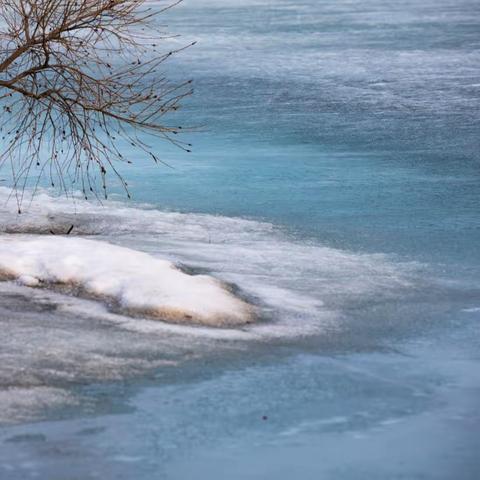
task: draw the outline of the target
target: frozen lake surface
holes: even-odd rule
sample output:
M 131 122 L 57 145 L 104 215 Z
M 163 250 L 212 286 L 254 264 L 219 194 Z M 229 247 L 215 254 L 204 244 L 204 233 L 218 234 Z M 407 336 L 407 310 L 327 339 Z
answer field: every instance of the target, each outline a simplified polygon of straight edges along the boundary
M 67 289 L 33 288 L 13 282 L 0 282 L 0 479 L 170 479 L 330 479 L 335 480 L 440 479 L 477 480 L 480 475 L 480 247 L 479 190 L 480 60 L 480 5 L 474 0 L 404 1 L 186 0 L 164 19 L 171 31 L 183 35 L 171 42 L 200 41 L 170 63 L 171 74 L 195 78 L 196 93 L 179 114 L 178 122 L 204 126 L 203 131 L 187 134 L 195 147 L 190 155 L 159 143 L 156 150 L 174 169 L 155 166 L 141 159 L 125 171 L 135 202 L 114 195 L 105 205 L 57 198 L 43 190 L 22 216 L 17 217 L 14 202 L 7 203 L 8 188 L 0 188 L 0 235 L 4 238 L 29 238 L 65 232 L 74 224 L 71 236 L 119 246 L 171 261 L 188 274 L 208 274 L 231 286 L 235 294 L 259 308 L 258 321 L 239 327 L 212 328 L 164 323 L 126 314 L 106 299 L 87 298 Z

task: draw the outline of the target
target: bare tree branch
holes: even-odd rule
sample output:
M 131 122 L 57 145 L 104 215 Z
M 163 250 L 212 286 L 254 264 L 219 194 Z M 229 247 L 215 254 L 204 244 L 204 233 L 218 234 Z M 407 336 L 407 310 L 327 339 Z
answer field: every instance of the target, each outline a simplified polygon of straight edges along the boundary
M 87 198 L 91 194 L 98 196 L 99 189 L 107 196 L 107 172 L 112 172 L 128 194 L 128 186 L 116 167 L 117 162 L 131 162 L 119 151 L 119 142 L 127 142 L 138 151 L 145 153 L 158 162 L 158 157 L 142 139 L 147 134 L 162 138 L 189 152 L 190 145 L 173 138 L 183 128 L 164 123 L 164 115 L 178 109 L 182 100 L 192 93 L 191 80 L 174 85 L 164 77 L 160 70 L 164 61 L 188 46 L 162 53 L 158 45 L 165 37 L 154 30 L 152 21 L 156 16 L 182 0 L 153 10 L 148 0 L 0 0 L 0 98 L 2 105 L 0 168 L 9 164 L 19 208 L 29 179 L 47 175 L 52 186 L 57 186 L 68 195 L 71 189 L 80 189 Z

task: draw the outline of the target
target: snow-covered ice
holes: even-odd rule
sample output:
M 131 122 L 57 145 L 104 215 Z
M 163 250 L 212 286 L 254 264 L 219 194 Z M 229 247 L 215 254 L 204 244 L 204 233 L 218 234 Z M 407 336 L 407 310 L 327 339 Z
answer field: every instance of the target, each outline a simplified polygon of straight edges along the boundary
M 122 310 L 130 313 L 146 315 L 164 320 L 182 323 L 197 323 L 214 326 L 238 325 L 251 322 L 254 316 L 253 307 L 237 297 L 219 280 L 207 275 L 190 275 L 181 271 L 171 262 L 142 252 L 101 241 L 66 237 L 26 236 L 0 237 L 0 274 L 6 279 L 12 279 L 29 287 L 46 286 L 69 286 L 84 293 L 113 303 Z

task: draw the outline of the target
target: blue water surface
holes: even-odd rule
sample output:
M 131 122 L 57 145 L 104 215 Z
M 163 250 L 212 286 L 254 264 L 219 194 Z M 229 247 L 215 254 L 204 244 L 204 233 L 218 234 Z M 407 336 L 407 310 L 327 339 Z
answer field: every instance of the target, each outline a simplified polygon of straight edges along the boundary
M 195 79 L 195 95 L 187 101 L 178 123 L 200 127 L 204 131 L 185 134 L 184 139 L 195 144 L 190 155 L 154 144 L 155 151 L 175 169 L 138 166 L 127 172 L 135 199 L 174 209 L 265 219 L 285 226 L 295 234 L 313 237 L 347 248 L 397 253 L 417 258 L 478 264 L 478 209 L 480 92 L 478 31 L 480 8 L 476 2 L 451 1 L 429 2 L 302 2 L 284 1 L 244 2 L 186 2 L 168 15 L 169 29 L 183 34 L 184 41 L 194 39 L 200 42 L 175 60 L 175 72 Z
M 279 302 L 263 320 L 262 333 L 273 327 L 282 302 L 314 297 L 335 319 L 313 336 L 301 327 L 319 307 L 306 302 L 295 320 L 296 336 L 240 345 L 226 335 L 207 347 L 185 335 L 182 353 L 189 360 L 175 369 L 156 369 L 116 382 L 81 380 L 69 387 L 83 400 L 76 406 L 50 411 L 36 423 L 25 423 L 1 430 L 0 479 L 194 479 L 475 480 L 480 478 L 479 354 L 480 286 L 480 2 L 473 0 L 187 0 L 164 15 L 164 23 L 181 37 L 169 40 L 174 47 L 197 39 L 198 43 L 168 63 L 171 78 L 194 78 L 195 93 L 169 122 L 194 127 L 180 137 L 193 145 L 191 154 L 158 140 L 151 147 L 171 168 L 137 157 L 132 166 L 122 167 L 136 205 L 146 203 L 158 210 L 266 221 L 276 233 L 264 235 L 265 224 L 214 223 L 211 216 L 190 217 L 196 229 L 176 232 L 173 222 L 145 240 L 141 228 L 127 240 L 148 251 L 179 252 L 179 260 L 223 275 L 253 296 L 269 273 L 280 282 L 264 296 Z M 145 359 L 156 356 L 150 346 L 144 350 Z M 292 290 L 305 296 L 290 299 Z M 207 246 L 217 241 L 218 252 Z

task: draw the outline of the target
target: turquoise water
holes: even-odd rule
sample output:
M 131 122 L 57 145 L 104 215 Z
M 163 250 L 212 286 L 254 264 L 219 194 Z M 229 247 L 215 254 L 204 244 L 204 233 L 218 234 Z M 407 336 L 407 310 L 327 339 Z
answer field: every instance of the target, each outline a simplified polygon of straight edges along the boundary
M 168 17 L 170 29 L 200 42 L 177 59 L 176 70 L 194 78 L 196 91 L 180 118 L 188 125 L 204 126 L 203 133 L 186 135 L 195 147 L 188 159 L 184 153 L 157 148 L 176 170 L 150 168 L 129 173 L 135 198 L 173 209 L 265 219 L 288 227 L 291 231 L 347 247 L 447 260 L 478 262 L 478 227 L 479 123 L 480 99 L 478 33 L 480 8 L 476 2 L 441 1 L 425 2 L 307 2 L 186 2 Z
M 8 284 L 0 288 L 0 319 L 5 336 L 0 353 L 0 403 L 0 478 L 97 479 L 369 479 L 478 479 L 480 470 L 479 447 L 480 192 L 480 161 L 480 4 L 472 0 L 402 1 L 187 0 L 164 18 L 171 31 L 183 35 L 175 43 L 199 42 L 170 63 L 171 74 L 195 79 L 195 94 L 172 121 L 199 128 L 183 137 L 194 144 L 190 154 L 159 142 L 153 147 L 172 168 L 154 165 L 141 158 L 124 172 L 135 200 L 129 203 L 117 195 L 103 207 L 44 196 L 23 224 L 7 209 L 0 211 L 2 234 L 42 233 L 75 225 L 74 233 L 168 257 L 194 271 L 207 272 L 232 283 L 263 310 L 259 324 L 240 329 L 225 330 L 159 325 L 144 319 L 124 319 L 103 310 L 94 302 Z

